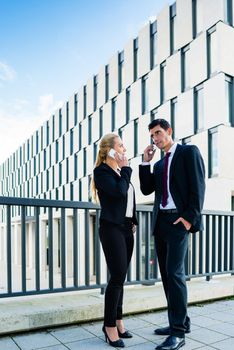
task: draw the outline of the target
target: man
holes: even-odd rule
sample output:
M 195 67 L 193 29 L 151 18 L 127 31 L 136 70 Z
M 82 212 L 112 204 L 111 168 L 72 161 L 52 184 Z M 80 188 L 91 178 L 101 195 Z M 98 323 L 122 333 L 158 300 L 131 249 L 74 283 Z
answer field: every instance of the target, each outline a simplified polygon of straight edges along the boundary
M 201 213 L 204 199 L 205 187 L 205 172 L 203 160 L 197 147 L 193 145 L 181 145 L 174 142 L 172 136 L 172 129 L 169 123 L 163 119 L 156 119 L 151 122 L 148 127 L 154 145 L 150 145 L 144 150 L 144 161 L 139 168 L 140 184 L 141 190 L 144 195 L 148 195 L 155 191 L 155 200 L 153 212 L 152 231 L 155 238 L 155 245 L 165 294 L 167 299 L 169 326 L 155 330 L 155 334 L 168 336 L 164 342 L 156 347 L 157 350 L 173 350 L 178 349 L 185 344 L 185 333 L 190 333 L 190 320 L 187 314 L 187 291 L 184 267 L 184 262 L 188 246 L 188 233 L 198 231 L 203 229 Z M 150 161 L 154 158 L 155 150 L 154 144 L 161 150 L 165 151 L 165 157 L 154 164 L 153 172 L 151 174 Z

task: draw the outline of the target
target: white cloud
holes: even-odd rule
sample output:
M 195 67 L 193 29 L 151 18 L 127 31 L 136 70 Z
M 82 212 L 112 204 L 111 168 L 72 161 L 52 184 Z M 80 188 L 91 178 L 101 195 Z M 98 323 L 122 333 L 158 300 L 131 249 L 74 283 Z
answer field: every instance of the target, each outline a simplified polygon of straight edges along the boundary
M 0 109 L 0 165 L 25 142 L 34 132 L 36 130 L 42 125 L 44 121 L 49 119 L 52 113 L 62 106 L 62 101 L 54 101 L 54 98 L 52 94 L 39 96 L 38 105 L 33 109 L 29 101 L 21 99 L 15 99 L 11 106 L 12 107 L 8 110 L 1 108 Z
M 54 99 L 53 94 L 48 94 L 39 97 L 39 102 L 38 109 L 39 115 L 45 118 L 48 116 L 49 119 L 50 114 L 54 113 L 54 111 L 62 106 L 62 101 L 59 101 L 55 102 Z
M 0 62 L 0 81 L 11 81 L 15 79 L 16 77 L 16 73 L 14 69 L 5 63 L 4 62 Z

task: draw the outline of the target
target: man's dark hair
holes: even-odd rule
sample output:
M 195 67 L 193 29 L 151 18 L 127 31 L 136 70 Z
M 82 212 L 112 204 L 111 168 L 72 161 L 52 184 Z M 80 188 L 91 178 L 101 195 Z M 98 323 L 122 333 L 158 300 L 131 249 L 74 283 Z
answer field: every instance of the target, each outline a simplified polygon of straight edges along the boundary
M 148 129 L 150 130 L 154 128 L 155 126 L 160 125 L 160 127 L 164 129 L 164 130 L 168 130 L 171 126 L 169 122 L 164 119 L 161 119 L 159 118 L 154 120 L 148 125 Z

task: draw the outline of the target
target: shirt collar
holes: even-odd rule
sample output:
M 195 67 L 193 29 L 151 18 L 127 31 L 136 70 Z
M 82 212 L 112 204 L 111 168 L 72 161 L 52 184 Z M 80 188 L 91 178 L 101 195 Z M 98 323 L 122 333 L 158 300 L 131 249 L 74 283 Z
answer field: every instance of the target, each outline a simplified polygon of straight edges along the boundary
M 168 152 L 172 153 L 170 155 L 170 157 L 175 153 L 176 149 L 178 143 L 176 142 L 175 142 L 168 151 Z

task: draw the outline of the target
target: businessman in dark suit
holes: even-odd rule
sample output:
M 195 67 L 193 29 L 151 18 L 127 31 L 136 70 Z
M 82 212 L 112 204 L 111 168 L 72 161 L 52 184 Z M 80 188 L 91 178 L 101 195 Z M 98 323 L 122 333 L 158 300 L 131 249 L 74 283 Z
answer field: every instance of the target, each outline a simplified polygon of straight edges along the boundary
M 151 122 L 148 128 L 153 142 L 159 149 L 164 151 L 165 155 L 162 159 L 155 163 L 151 173 L 150 162 L 153 158 L 155 151 L 153 145 L 149 145 L 144 152 L 144 161 L 139 167 L 140 184 L 142 193 L 147 196 L 155 191 L 155 199 L 153 212 L 152 231 L 155 238 L 155 245 L 165 294 L 167 299 L 169 326 L 155 330 L 155 334 L 168 336 L 164 342 L 156 347 L 157 350 L 173 350 L 178 349 L 185 344 L 185 333 L 190 333 L 190 320 L 187 314 L 187 291 L 184 267 L 184 262 L 188 246 L 188 236 L 189 232 L 196 232 L 203 229 L 201 212 L 204 200 L 205 186 L 205 172 L 203 160 L 197 147 L 193 145 L 181 145 L 174 142 L 172 136 L 172 129 L 169 123 L 163 119 L 156 119 Z

